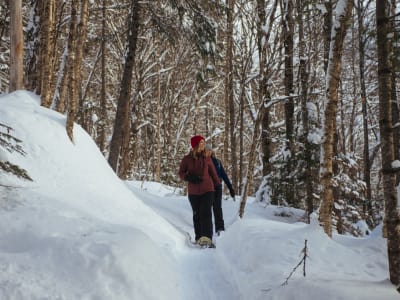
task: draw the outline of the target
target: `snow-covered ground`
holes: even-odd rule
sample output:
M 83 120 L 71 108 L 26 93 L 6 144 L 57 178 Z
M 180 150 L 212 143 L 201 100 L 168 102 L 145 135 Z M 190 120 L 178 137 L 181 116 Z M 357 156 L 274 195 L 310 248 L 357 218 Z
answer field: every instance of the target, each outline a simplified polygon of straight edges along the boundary
M 74 130 L 75 142 L 70 142 L 65 132 L 65 116 L 39 106 L 39 99 L 31 93 L 19 91 L 0 96 L 0 123 L 14 128 L 9 133 L 22 141 L 20 145 L 27 154 L 11 153 L 0 145 L 0 161 L 9 161 L 26 169 L 33 181 L 22 180 L 0 170 L 0 299 L 74 299 L 117 299 L 180 299 L 184 300 L 211 299 L 297 299 L 390 300 L 399 299 L 399 295 L 389 281 L 386 248 L 386 241 L 380 236 L 380 227 L 367 238 L 357 238 L 336 235 L 330 240 L 315 222 L 309 226 L 301 222 L 302 212 L 298 210 L 261 205 L 250 198 L 243 220 L 237 217 L 239 202 L 228 199 L 222 202 L 227 231 L 215 239 L 217 249 L 195 249 L 187 246 L 185 232 L 192 232 L 192 217 L 189 202 L 177 189 L 154 182 L 123 182 L 117 178 L 89 136 L 77 125 Z M 307 255 L 304 278 L 302 263 L 291 275 L 286 285 L 282 285 L 302 259 L 305 240 L 307 240 Z M 7 129 L 0 126 L 0 131 L 6 133 Z

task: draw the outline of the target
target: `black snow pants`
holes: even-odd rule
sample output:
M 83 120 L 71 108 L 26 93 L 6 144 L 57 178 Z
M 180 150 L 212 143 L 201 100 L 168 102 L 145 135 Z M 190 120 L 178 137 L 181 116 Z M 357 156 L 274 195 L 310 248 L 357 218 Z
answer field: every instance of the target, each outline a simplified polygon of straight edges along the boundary
M 211 239 L 213 234 L 212 217 L 212 206 L 214 198 L 214 192 L 209 192 L 199 195 L 189 195 L 188 197 L 192 208 L 193 214 L 193 221 L 195 234 L 195 238 L 197 241 L 200 237 L 205 236 Z

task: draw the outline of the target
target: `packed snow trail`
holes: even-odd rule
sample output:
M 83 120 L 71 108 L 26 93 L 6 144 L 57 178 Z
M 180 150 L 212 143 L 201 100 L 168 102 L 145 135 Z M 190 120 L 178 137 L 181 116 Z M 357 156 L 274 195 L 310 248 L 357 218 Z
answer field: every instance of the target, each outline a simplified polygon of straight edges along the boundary
M 181 286 L 183 294 L 183 299 L 190 300 L 197 300 L 204 299 L 211 300 L 240 299 L 240 294 L 234 281 L 234 277 L 228 276 L 230 271 L 224 270 L 224 260 L 222 250 L 218 248 L 218 240 L 221 238 L 214 236 L 214 240 L 217 246 L 216 250 L 212 248 L 201 249 L 187 246 L 180 251 L 177 258 L 180 264 Z M 187 238 L 186 233 L 190 233 L 193 237 L 192 212 L 188 200 L 184 197 L 175 195 L 170 197 L 165 202 L 165 197 L 152 194 L 144 194 L 141 190 L 140 197 L 145 203 L 177 229 L 185 240 Z M 127 184 L 134 194 L 137 187 Z

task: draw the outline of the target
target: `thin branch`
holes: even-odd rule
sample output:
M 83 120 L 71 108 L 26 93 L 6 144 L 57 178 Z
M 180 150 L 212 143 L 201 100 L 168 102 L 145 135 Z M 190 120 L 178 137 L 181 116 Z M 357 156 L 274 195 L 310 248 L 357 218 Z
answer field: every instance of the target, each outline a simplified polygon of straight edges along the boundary
M 293 269 L 289 275 L 286 279 L 281 285 L 282 286 L 287 285 L 290 278 L 294 273 L 299 266 L 303 263 L 303 275 L 305 278 L 306 274 L 306 269 L 305 271 L 306 263 L 306 258 L 308 257 L 307 250 L 307 240 L 305 240 L 305 245 L 302 251 L 303 255 L 303 257 L 302 259 Z

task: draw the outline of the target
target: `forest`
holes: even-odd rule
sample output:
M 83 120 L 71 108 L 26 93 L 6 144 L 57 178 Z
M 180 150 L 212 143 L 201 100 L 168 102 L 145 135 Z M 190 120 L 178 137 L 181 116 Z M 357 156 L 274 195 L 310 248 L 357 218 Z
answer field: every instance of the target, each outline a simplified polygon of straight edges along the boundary
M 73 126 L 79 125 L 90 135 L 120 178 L 161 182 L 173 186 L 185 187 L 176 174 L 180 160 L 190 149 L 190 136 L 202 134 L 222 161 L 241 200 L 240 216 L 245 217 L 246 197 L 252 195 L 262 202 L 304 209 L 304 222 L 309 222 L 310 214 L 317 214 L 321 225 L 329 237 L 333 232 L 363 237 L 379 224 L 384 223 L 383 235 L 387 238 L 391 281 L 400 286 L 400 207 L 397 192 L 400 179 L 400 117 L 399 104 L 400 40 L 400 8 L 396 0 L 224 0 L 199 1 L 195 0 L 99 0 L 0 0 L 0 94 L 25 89 L 41 96 L 41 105 L 67 115 L 66 133 L 73 143 Z M 4 136 L 0 134 L 0 142 L 4 143 Z M 359 223 L 367 224 L 368 230 Z

